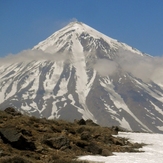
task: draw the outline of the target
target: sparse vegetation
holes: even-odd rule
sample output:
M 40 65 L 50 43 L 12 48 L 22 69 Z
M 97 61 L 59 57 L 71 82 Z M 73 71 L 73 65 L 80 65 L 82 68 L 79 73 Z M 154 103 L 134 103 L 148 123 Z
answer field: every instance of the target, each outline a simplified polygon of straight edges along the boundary
M 76 160 L 77 156 L 86 155 L 94 155 L 96 154 L 106 156 L 112 155 L 112 152 L 131 152 L 138 151 L 134 148 L 138 148 L 142 147 L 142 144 L 134 143 L 130 143 L 127 139 L 123 138 L 117 138 L 111 135 L 118 133 L 118 129 L 105 127 L 101 127 L 90 120 L 84 121 L 85 120 L 75 121 L 74 123 L 61 120 L 55 120 L 39 119 L 35 117 L 28 117 L 27 115 L 23 115 L 17 112 L 11 108 L 9 108 L 4 111 L 0 111 L 0 162 L 3 163 L 71 163 L 80 163 Z

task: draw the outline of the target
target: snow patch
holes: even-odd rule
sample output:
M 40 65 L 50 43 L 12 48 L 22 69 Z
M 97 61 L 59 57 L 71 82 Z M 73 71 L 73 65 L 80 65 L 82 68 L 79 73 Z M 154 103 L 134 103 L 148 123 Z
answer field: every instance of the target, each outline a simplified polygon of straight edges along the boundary
M 156 111 L 163 115 L 163 110 L 162 110 L 152 102 L 150 100 L 150 102 L 154 107 Z
M 125 163 L 162 163 L 163 157 L 163 138 L 163 134 L 158 134 L 140 133 L 131 133 L 119 132 L 118 136 L 122 137 L 129 138 L 131 142 L 135 142 L 149 144 L 140 149 L 140 150 L 146 152 L 136 153 L 113 153 L 116 155 L 106 157 L 100 156 L 93 156 L 87 155 L 89 156 L 83 156 L 79 157 L 79 160 L 84 160 L 91 161 L 95 163 L 101 163 L 99 162 L 108 163 L 114 163 L 112 162 Z
M 157 126 L 158 129 L 162 131 L 163 131 L 163 126 Z

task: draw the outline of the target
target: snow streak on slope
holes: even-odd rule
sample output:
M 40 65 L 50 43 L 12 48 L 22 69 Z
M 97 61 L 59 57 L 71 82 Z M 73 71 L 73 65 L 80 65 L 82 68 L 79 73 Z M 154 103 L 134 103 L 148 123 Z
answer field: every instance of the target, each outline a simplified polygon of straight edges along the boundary
M 114 91 L 114 87 L 112 83 L 109 78 L 105 78 L 104 82 L 100 81 L 100 83 L 109 93 L 110 98 L 118 109 L 123 109 L 128 113 L 140 124 L 148 131 L 151 131 L 148 127 L 143 124 L 131 111 L 120 96 L 119 94 Z M 129 124 L 127 121 L 128 126 L 127 124 L 128 128 L 130 128 L 129 125 Z M 126 127 L 126 125 L 125 125 L 121 127 Z M 124 118 L 123 121 L 126 121 Z M 125 123 L 121 123 L 122 125 Z
M 79 112 L 83 114 L 83 118 L 86 119 L 91 119 L 95 122 L 96 122 L 95 118 L 89 110 L 86 104 L 86 99 L 88 92 L 89 88 L 88 90 L 88 76 L 86 70 L 86 64 L 85 57 L 85 53 L 83 53 L 83 48 L 79 41 L 78 42 L 77 35 L 73 35 L 72 38 L 73 47 L 72 48 L 72 55 L 73 53 L 72 59 L 73 65 L 75 69 L 76 75 L 75 74 L 76 80 L 76 84 L 75 88 L 79 98 L 79 102 L 82 106 L 85 109 L 78 109 Z
M 46 111 L 48 101 L 50 98 L 55 99 L 55 97 L 53 93 L 53 91 L 55 87 L 55 86 L 60 78 L 60 76 L 63 70 L 63 62 L 61 61 L 59 62 L 54 62 L 50 63 L 51 65 L 51 66 L 49 70 L 45 76 L 45 80 L 43 82 L 44 93 L 43 98 L 43 106 L 41 110 L 40 109 L 41 114 L 45 109 Z M 51 115 L 47 118 L 51 119 L 55 118 L 59 118 L 58 111 L 56 104 L 57 101 L 53 101 L 51 110 L 52 108 Z M 67 89 L 63 87 L 62 91 L 62 93 L 64 89 Z M 56 114 L 55 116 L 53 115 Z M 66 88 L 66 85 L 65 86 Z M 58 93 L 59 95 L 59 92 Z
M 154 107 L 156 111 L 163 115 L 163 112 L 160 108 L 150 101 L 150 102 Z
M 136 79 L 132 79 L 135 81 L 137 82 L 135 83 L 137 83 L 139 88 L 143 88 L 145 92 L 151 95 L 152 97 L 157 99 L 158 101 L 163 102 L 163 93 L 162 93 L 158 91 L 156 90 L 158 89 L 154 89 L 154 92 L 152 89 L 153 86 L 147 85 L 149 84 L 141 83 Z
M 45 94 L 44 99 L 45 100 L 47 98 L 51 97 L 51 96 L 53 92 L 54 87 L 57 82 L 58 81 L 63 70 L 63 62 L 56 62 L 52 63 L 52 65 L 50 69 L 45 76 L 45 81 L 44 79 L 43 86 L 45 91 L 44 96 Z

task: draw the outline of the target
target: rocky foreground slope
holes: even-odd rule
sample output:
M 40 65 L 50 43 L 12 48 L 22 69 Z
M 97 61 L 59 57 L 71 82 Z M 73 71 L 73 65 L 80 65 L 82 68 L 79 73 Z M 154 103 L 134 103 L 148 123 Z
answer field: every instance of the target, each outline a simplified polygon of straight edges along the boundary
M 83 119 L 79 120 L 75 120 L 73 123 L 60 120 L 56 120 L 38 119 L 34 117 L 29 117 L 18 112 L 17 112 L 12 108 L 8 108 L 3 111 L 0 111 L 0 162 L 3 163 L 57 163 L 79 162 L 76 160 L 77 156 L 86 155 L 100 155 L 107 156 L 112 155 L 112 152 L 137 152 L 138 148 L 142 147 L 142 144 L 134 143 L 129 142 L 127 139 L 114 137 L 113 134 L 118 134 L 119 127 L 107 128 L 109 127 L 101 127 L 90 120 L 84 121 Z

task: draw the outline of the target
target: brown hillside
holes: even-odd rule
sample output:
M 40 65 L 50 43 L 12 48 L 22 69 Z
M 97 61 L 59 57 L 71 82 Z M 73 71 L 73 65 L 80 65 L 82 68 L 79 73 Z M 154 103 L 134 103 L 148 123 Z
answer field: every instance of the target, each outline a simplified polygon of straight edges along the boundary
M 8 108 L 4 111 L 0 111 L 0 162 L 3 163 L 67 163 L 69 162 L 74 163 L 79 161 L 75 160 L 77 156 L 86 155 L 97 155 L 95 154 L 106 156 L 112 155 L 112 152 L 138 152 L 137 148 L 142 147 L 142 144 L 134 143 L 130 142 L 124 138 L 117 138 L 112 135 L 114 134 L 118 134 L 118 127 L 109 128 L 107 127 L 101 127 L 94 123 L 90 120 L 84 121 L 83 119 L 79 121 L 74 121 L 74 123 L 68 122 L 61 120 L 56 120 L 38 119 L 34 117 L 29 117 L 20 113 L 16 112 L 13 108 Z

